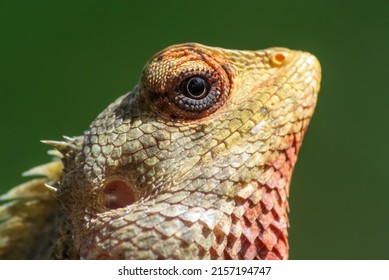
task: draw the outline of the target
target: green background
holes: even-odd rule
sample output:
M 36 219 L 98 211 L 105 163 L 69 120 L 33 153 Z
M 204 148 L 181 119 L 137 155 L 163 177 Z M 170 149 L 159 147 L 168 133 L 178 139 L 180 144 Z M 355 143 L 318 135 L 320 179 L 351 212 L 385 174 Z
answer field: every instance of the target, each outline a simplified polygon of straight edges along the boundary
M 309 51 L 315 54 L 322 63 L 323 81 L 317 109 L 301 151 L 292 182 L 290 202 L 291 213 L 290 244 L 290 259 L 389 259 L 389 229 L 388 138 L 389 134 L 388 119 L 389 6 L 388 1 L 192 1 L 114 1 L 34 1 L 0 0 L 0 180 L 1 192 L 24 181 L 19 174 L 31 167 L 50 160 L 46 153 L 47 147 L 39 143 L 40 139 L 60 139 L 62 135 L 80 135 L 100 111 L 118 96 L 133 88 L 145 61 L 157 51 L 169 45 L 191 41 L 224 48 L 247 49 L 259 49 L 274 46 L 281 46 Z

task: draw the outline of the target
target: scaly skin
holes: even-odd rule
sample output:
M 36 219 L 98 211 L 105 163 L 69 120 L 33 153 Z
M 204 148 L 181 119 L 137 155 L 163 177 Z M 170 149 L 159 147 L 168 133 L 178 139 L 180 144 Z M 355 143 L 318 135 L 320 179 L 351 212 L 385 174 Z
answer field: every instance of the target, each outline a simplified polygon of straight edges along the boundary
M 209 47 L 197 44 L 184 44 L 170 47 L 156 54 L 145 66 L 139 84 L 129 93 L 119 98 L 100 114 L 83 136 L 52 144 L 62 152 L 64 167 L 56 195 L 62 206 L 57 219 L 63 221 L 59 231 L 53 234 L 56 244 L 49 251 L 50 257 L 94 259 L 288 259 L 288 242 L 287 238 L 289 185 L 299 149 L 316 104 L 321 76 L 320 65 L 315 57 L 307 53 L 280 48 L 274 48 L 258 51 L 240 51 Z M 194 96 L 192 77 L 199 77 L 206 83 L 201 96 Z

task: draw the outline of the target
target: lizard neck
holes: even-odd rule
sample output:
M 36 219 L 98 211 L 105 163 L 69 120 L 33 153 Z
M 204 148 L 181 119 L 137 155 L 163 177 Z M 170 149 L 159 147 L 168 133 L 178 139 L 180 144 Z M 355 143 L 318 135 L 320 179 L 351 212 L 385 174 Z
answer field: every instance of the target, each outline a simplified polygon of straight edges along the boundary
M 224 256 L 219 256 L 215 258 L 238 259 L 288 259 L 289 244 L 288 243 L 288 229 L 289 225 L 288 214 L 289 208 L 288 204 L 289 186 L 300 143 L 294 142 L 289 148 L 274 155 L 273 160 L 266 163 L 260 171 L 260 179 L 249 184 L 239 191 L 235 199 L 236 204 L 231 215 L 231 225 L 229 233 L 227 236 L 227 245 L 224 251 Z
M 141 259 L 155 258 L 155 253 L 151 254 L 147 251 L 142 252 L 142 246 L 150 247 L 161 253 L 156 258 L 178 258 L 227 259 L 288 259 L 288 201 L 289 185 L 299 146 L 292 136 L 289 147 L 284 150 L 275 150 L 269 159 L 258 171 L 258 180 L 246 184 L 238 190 L 234 196 L 229 199 L 211 193 L 194 201 L 194 205 L 188 205 L 185 200 L 180 200 L 180 192 L 175 192 L 170 196 L 166 193 L 160 195 L 168 197 L 164 200 L 152 199 L 143 203 L 141 208 L 136 207 L 132 209 L 133 214 L 128 214 L 124 211 L 118 210 L 116 217 L 97 216 L 83 222 L 81 228 L 85 229 L 76 233 L 80 238 L 76 246 L 82 258 L 103 259 L 114 259 L 126 257 Z M 162 249 L 158 248 L 158 240 L 167 240 L 175 238 L 175 242 L 171 249 L 167 246 Z M 127 243 L 129 247 L 140 248 L 130 252 L 117 245 Z M 187 255 L 174 255 L 178 247 L 182 249 L 187 248 Z M 137 238 L 134 234 L 142 232 L 147 233 L 148 239 Z M 150 219 L 155 225 L 143 226 L 145 219 Z M 181 193 L 189 192 L 193 186 L 189 186 Z M 148 212 L 149 218 L 140 213 L 144 211 Z M 212 197 L 216 197 L 212 204 L 208 205 Z M 186 210 L 180 215 L 180 209 Z M 170 226 L 165 228 L 164 223 Z

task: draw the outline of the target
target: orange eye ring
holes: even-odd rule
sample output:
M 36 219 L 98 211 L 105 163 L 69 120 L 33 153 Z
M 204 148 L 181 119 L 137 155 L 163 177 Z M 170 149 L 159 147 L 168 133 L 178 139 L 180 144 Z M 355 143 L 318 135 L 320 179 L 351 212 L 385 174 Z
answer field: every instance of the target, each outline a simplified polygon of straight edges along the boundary
M 142 92 L 159 115 L 163 116 L 175 121 L 190 121 L 204 118 L 214 113 L 223 106 L 229 96 L 231 85 L 232 71 L 228 64 L 221 58 L 215 59 L 202 50 L 189 47 L 180 47 L 176 49 L 170 49 L 165 52 L 153 58 L 146 66 L 143 72 L 141 87 Z

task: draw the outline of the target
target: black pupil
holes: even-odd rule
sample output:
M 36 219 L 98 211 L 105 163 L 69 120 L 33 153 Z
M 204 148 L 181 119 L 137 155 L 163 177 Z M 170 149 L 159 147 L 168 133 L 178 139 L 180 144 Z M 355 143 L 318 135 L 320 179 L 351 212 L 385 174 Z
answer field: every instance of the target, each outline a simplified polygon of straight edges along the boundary
M 204 79 L 198 77 L 194 77 L 190 79 L 187 84 L 187 92 L 193 97 L 197 98 L 202 97 L 206 90 L 206 83 L 205 83 Z

